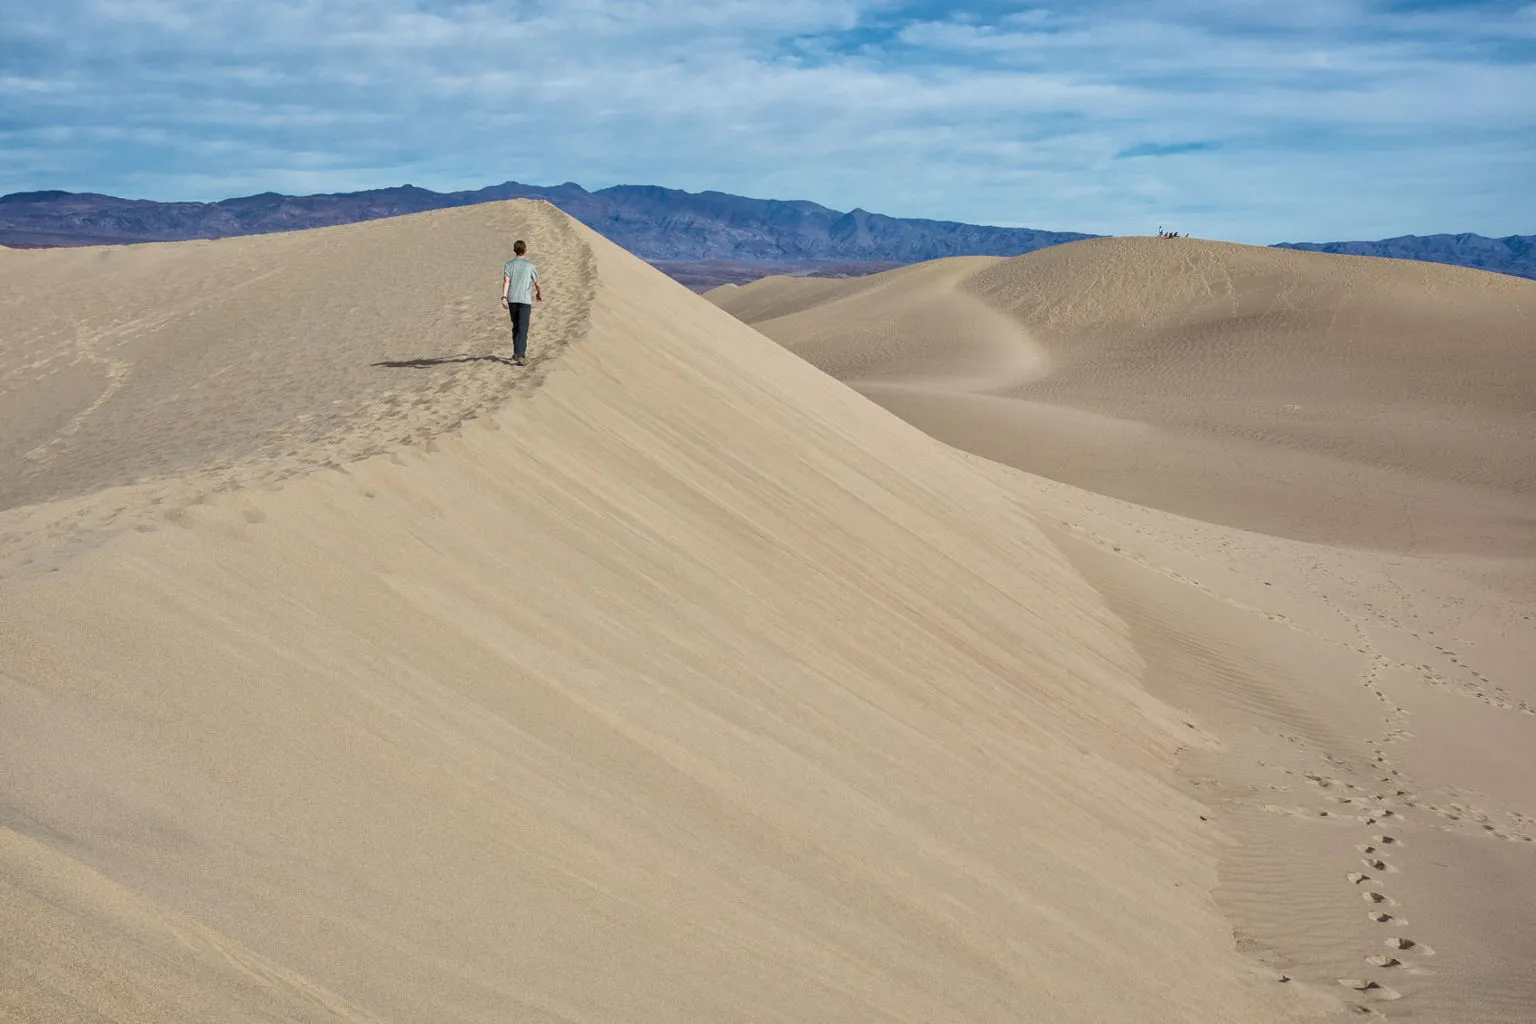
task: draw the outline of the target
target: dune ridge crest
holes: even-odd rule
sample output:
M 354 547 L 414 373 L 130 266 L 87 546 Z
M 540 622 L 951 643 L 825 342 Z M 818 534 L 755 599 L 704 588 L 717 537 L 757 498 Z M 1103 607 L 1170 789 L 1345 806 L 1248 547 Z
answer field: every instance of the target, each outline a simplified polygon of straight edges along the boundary
M 569 218 L 550 216 L 547 204 L 528 202 L 525 217 L 510 220 L 501 208 L 464 212 L 463 227 L 435 247 L 421 248 L 424 214 L 289 234 L 84 250 L 11 251 L 0 268 L 0 303 L 35 315 L 14 317 L 6 331 L 7 360 L 0 377 L 0 572 L 80 539 L 154 524 L 222 490 L 257 486 L 425 442 L 543 383 L 551 360 L 584 335 L 595 285 L 590 250 L 576 241 Z M 505 232 L 522 232 L 558 284 L 539 311 L 544 343 L 520 373 L 507 373 L 506 316 L 496 303 L 501 252 L 511 250 Z M 82 281 L 110 302 L 80 302 Z

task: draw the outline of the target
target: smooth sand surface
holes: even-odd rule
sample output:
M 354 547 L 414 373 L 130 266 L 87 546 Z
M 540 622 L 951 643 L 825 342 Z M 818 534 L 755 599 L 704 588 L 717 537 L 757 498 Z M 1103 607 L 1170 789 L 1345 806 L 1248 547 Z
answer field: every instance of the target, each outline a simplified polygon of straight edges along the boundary
M 517 201 L 280 236 L 126 248 L 0 253 L 0 384 L 5 418 L 0 521 L 0 1019 L 34 1021 L 745 1021 L 1270 1022 L 1343 1016 L 1392 994 L 1262 962 L 1271 923 L 1222 893 L 1265 893 L 1283 848 L 1234 873 L 1254 800 L 1289 807 L 1324 797 L 1298 776 L 1267 775 L 1285 794 L 1202 789 L 1188 766 L 1252 756 L 1240 730 L 1266 718 L 1302 648 L 1282 650 L 1226 705 L 1186 714 L 1172 664 L 1192 651 L 1226 663 L 1195 603 L 1184 620 L 1138 617 L 1144 591 L 1173 586 L 1152 546 L 1133 559 L 1140 514 L 957 451 L 927 436 L 546 205 Z M 1352 839 L 1390 826 L 1403 840 L 1389 888 L 1436 959 L 1421 970 L 1475 978 L 1479 956 L 1406 887 L 1434 883 L 1434 842 L 1476 844 L 1514 874 L 1531 849 L 1405 810 L 1413 825 L 1364 825 L 1363 806 L 1323 824 L 1277 813 L 1263 820 Z M 970 318 L 965 374 L 996 364 L 1015 385 L 1044 370 L 1008 319 L 981 301 L 942 299 L 915 315 Z M 534 315 L 530 368 L 505 366 L 509 331 L 496 299 L 501 261 L 515 236 L 529 237 L 550 301 Z M 1348 737 L 1329 778 L 1354 777 L 1375 750 L 1360 724 L 1306 707 L 1287 757 Z M 1361 669 L 1371 640 L 1300 597 L 1294 632 L 1319 648 L 1316 664 Z M 1469 700 L 1460 674 L 1433 693 L 1391 673 L 1424 650 L 1392 650 L 1368 683 L 1403 704 L 1440 697 L 1508 722 L 1506 707 Z M 1342 875 L 1364 854 L 1351 853 L 1323 878 L 1362 932 L 1368 907 Z M 1459 801 L 1495 815 L 1508 801 L 1478 796 L 1475 771 Z M 1211 601 L 1258 600 L 1211 578 Z M 1384 925 L 1350 960 L 1383 951 Z M 1225 542 L 1187 534 L 1197 555 Z M 1399 713 L 1352 691 L 1371 715 Z M 1392 761 L 1418 770 L 1394 735 Z
M 1536 984 L 1536 534 L 1536 285 L 1498 275 L 1394 261 L 1318 256 L 1190 240 L 1102 239 L 1055 248 L 1011 260 L 943 261 L 843 284 L 772 279 L 708 296 L 935 437 L 1023 470 L 1008 485 L 1126 627 L 1147 688 L 1221 740 L 1181 754 L 1182 775 L 1225 837 L 1215 894 L 1240 950 L 1302 982 L 1336 985 L 1351 1006 L 1399 1020 L 1530 1021 Z M 977 338 L 954 350 L 926 324 L 890 311 L 977 300 L 1007 320 L 988 339 L 1001 353 L 988 382 Z M 1045 372 L 1021 383 L 1017 366 L 1044 354 Z
M 1296 539 L 1419 553 L 1532 554 L 1536 522 L 1536 286 L 1519 278 L 1416 262 L 1342 257 L 1186 239 L 1126 238 L 1078 242 L 1018 257 L 935 261 L 851 282 L 809 282 L 779 277 L 708 294 L 727 310 L 946 441 L 1004 463 L 1151 507 Z M 973 305 L 997 317 L 991 378 L 977 355 L 983 334 L 965 325 L 965 346 L 910 308 Z M 1044 363 L 1049 370 L 1020 379 L 1019 359 Z

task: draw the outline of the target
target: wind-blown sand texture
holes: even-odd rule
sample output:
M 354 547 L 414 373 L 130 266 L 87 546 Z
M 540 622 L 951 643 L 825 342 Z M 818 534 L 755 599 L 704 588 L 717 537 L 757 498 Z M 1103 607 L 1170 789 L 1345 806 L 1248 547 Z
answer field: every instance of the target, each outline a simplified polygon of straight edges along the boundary
M 43 1021 L 283 1020 L 1273 1022 L 1384 1013 L 1419 1020 L 1528 1020 L 1532 857 L 1529 564 L 1500 544 L 1409 555 L 1283 538 L 1155 511 L 1001 466 L 934 440 L 545 205 L 518 201 L 286 235 L 102 250 L 0 252 L 0 1019 Z M 892 355 L 885 378 L 914 389 L 1030 387 L 1061 361 L 1003 301 L 970 289 L 998 260 L 911 269 L 903 318 L 955 328 L 949 354 Z M 528 238 L 546 284 L 525 368 L 511 367 L 499 267 L 517 236 Z M 1523 493 L 1484 465 L 1445 485 Z
M 5 508 L 0 518 L 0 1018 L 31 1021 L 1272 1021 L 1309 1018 L 1350 998 L 1338 985 L 1285 984 L 1240 952 L 1212 897 L 1227 836 L 1174 769 L 1180 749 L 1218 750 L 1214 736 L 1144 690 L 1134 635 L 1020 501 L 1021 476 L 937 443 L 547 206 L 511 202 L 296 234 L 125 249 L 2 253 Z M 535 314 L 528 371 L 488 360 L 511 345 L 498 294 L 500 264 L 514 237 L 529 237 L 550 301 Z
M 1006 260 L 941 261 L 851 282 L 764 281 L 708 293 L 711 299 L 937 438 L 1026 471 L 1009 482 L 1052 539 L 1128 628 L 1144 684 L 1222 742 L 1182 754 L 1183 775 L 1224 837 L 1216 896 L 1241 950 L 1304 983 L 1336 983 L 1350 1005 L 1391 1018 L 1440 1021 L 1530 1021 L 1536 979 L 1536 605 L 1536 284 L 1490 274 L 1414 263 L 1339 258 L 1180 239 L 1099 239 Z

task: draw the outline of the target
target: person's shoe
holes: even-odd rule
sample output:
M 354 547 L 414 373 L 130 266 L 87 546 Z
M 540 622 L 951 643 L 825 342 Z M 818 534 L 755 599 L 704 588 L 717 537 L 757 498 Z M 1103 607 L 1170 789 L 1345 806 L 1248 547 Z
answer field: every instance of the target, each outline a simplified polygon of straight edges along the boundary
M 514 361 L 515 365 L 522 366 L 526 364 L 525 357 L 514 357 Z

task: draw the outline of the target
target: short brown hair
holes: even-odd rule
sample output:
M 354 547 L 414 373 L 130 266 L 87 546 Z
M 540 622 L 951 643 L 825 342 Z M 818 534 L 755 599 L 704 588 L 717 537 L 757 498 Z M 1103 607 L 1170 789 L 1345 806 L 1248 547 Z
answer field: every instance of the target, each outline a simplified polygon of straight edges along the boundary
M 518 256 L 522 256 L 526 252 L 527 246 L 525 241 L 521 240 L 517 240 L 514 244 L 514 253 Z

